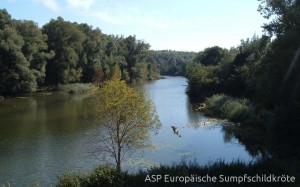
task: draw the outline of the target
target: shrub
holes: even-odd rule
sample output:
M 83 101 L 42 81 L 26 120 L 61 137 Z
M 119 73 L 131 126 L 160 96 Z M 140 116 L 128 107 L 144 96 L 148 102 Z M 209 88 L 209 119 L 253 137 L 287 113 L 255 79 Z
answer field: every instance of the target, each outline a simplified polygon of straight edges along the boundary
M 218 94 L 204 100 L 206 105 L 207 105 L 207 114 L 222 118 L 225 118 L 231 121 L 236 122 L 248 123 L 254 119 L 255 115 L 255 107 L 246 99 L 236 99 L 229 96 L 227 96 L 223 94 Z
M 109 166 L 100 166 L 87 175 L 64 175 L 60 180 L 57 186 L 62 187 L 68 186 L 69 187 L 81 186 L 85 187 L 102 186 L 126 186 L 135 187 L 144 186 L 142 187 L 151 186 L 227 186 L 278 186 L 297 186 L 298 183 L 246 183 L 238 184 L 237 182 L 233 183 L 228 183 L 210 182 L 208 183 L 192 181 L 186 184 L 184 182 L 168 183 L 161 180 L 155 182 L 145 181 L 146 177 L 161 175 L 162 176 L 168 175 L 171 176 L 185 176 L 189 177 L 193 175 L 202 176 L 208 175 L 217 177 L 221 175 L 228 176 L 242 176 L 245 174 L 252 176 L 265 174 L 266 175 L 274 174 L 276 176 L 280 176 L 284 175 L 295 176 L 296 172 L 295 168 L 289 168 L 286 162 L 282 161 L 266 160 L 260 160 L 255 162 L 245 163 L 239 160 L 229 163 L 219 160 L 219 161 L 203 166 L 199 165 L 196 161 L 187 163 L 188 162 L 183 161 L 179 163 L 170 165 L 164 165 L 153 167 L 145 171 L 140 171 L 136 173 L 130 174 L 123 172 L 118 172 L 116 169 Z
M 127 173 L 125 172 L 119 172 L 117 169 L 107 165 L 102 166 L 100 165 L 88 174 L 65 174 L 60 178 L 58 183 L 57 186 L 60 187 L 83 187 L 104 186 L 121 186 L 123 182 L 127 175 Z
M 59 91 L 62 91 L 66 93 L 73 94 L 80 94 L 92 91 L 96 89 L 96 86 L 90 83 L 75 83 L 73 84 L 59 85 L 58 88 Z

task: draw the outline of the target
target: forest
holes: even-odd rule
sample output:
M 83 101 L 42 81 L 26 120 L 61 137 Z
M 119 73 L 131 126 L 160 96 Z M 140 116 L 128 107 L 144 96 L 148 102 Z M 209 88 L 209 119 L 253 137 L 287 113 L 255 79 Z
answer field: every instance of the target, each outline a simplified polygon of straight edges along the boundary
M 86 24 L 71 23 L 60 17 L 51 20 L 40 29 L 34 21 L 20 20 L 13 19 L 5 9 L 0 11 L 0 39 L 1 43 L 0 50 L 0 95 L 9 95 L 27 92 L 33 92 L 43 87 L 56 86 L 60 84 L 81 83 L 94 82 L 98 83 L 103 81 L 111 76 L 113 67 L 117 64 L 120 68 L 122 73 L 122 79 L 128 82 L 133 82 L 142 79 L 150 79 L 157 77 L 159 73 L 155 64 L 146 61 L 150 45 L 134 36 L 123 37 L 103 34 L 99 28 L 94 28 Z
M 261 36 L 254 35 L 250 38 L 241 41 L 239 46 L 227 49 L 217 46 L 209 47 L 197 53 L 166 50 L 155 51 L 150 49 L 150 44 L 133 36 L 124 37 L 104 34 L 100 29 L 84 24 L 72 23 L 60 17 L 51 20 L 40 29 L 34 21 L 14 20 L 4 8 L 0 12 L 0 95 L 6 96 L 28 92 L 33 92 L 46 88 L 52 88 L 61 85 L 76 83 L 94 83 L 99 84 L 112 77 L 114 66 L 118 66 L 121 72 L 121 79 L 131 83 L 141 80 L 159 79 L 161 75 L 179 75 L 186 76 L 188 80 L 187 92 L 190 97 L 202 101 L 207 98 L 206 102 L 210 108 L 207 113 L 257 127 L 261 131 L 271 136 L 264 137 L 264 141 L 271 145 L 273 151 L 279 156 L 286 156 L 299 157 L 300 148 L 296 141 L 300 130 L 299 126 L 300 100 L 299 88 L 300 80 L 299 66 L 300 42 L 300 21 L 299 0 L 295 1 L 261 1 L 259 11 L 265 18 L 270 19 L 270 22 L 262 26 L 265 31 L 265 35 Z
M 265 35 L 259 37 L 255 35 L 251 39 L 242 40 L 238 47 L 229 49 L 224 49 L 217 46 L 208 48 L 198 53 L 192 63 L 188 64 L 187 69 L 188 88 L 187 92 L 191 97 L 205 100 L 209 114 L 230 120 L 242 124 L 234 133 L 238 136 L 238 134 L 248 134 L 247 130 L 249 126 L 256 128 L 261 133 L 256 133 L 257 137 L 261 136 L 264 143 L 271 155 L 276 158 L 299 158 L 300 154 L 299 138 L 300 128 L 300 94 L 299 90 L 300 78 L 300 1 L 262 1 L 260 5 L 259 10 L 265 18 L 271 18 L 270 22 L 264 25 Z M 246 139 L 250 140 L 254 139 L 252 135 L 247 135 Z
M 161 79 L 161 75 L 180 76 L 186 76 L 188 85 L 186 91 L 191 101 L 200 104 L 202 112 L 209 116 L 220 119 L 227 119 L 230 123 L 224 126 L 227 132 L 231 133 L 243 144 L 251 155 L 261 154 L 262 158 L 271 159 L 272 164 L 276 161 L 285 161 L 285 166 L 294 166 L 299 174 L 300 147 L 299 143 L 300 125 L 300 6 L 300 0 L 260 0 L 260 5 L 258 10 L 269 22 L 263 25 L 264 35 L 260 36 L 254 35 L 249 38 L 241 40 L 239 45 L 228 49 L 217 46 L 208 47 L 198 52 L 189 52 L 166 50 L 151 50 L 149 43 L 132 35 L 126 37 L 104 34 L 101 30 L 84 23 L 69 22 L 60 17 L 51 20 L 40 28 L 34 21 L 13 19 L 5 9 L 0 9 L 0 97 L 6 97 L 43 90 L 55 89 L 61 85 L 67 85 L 77 83 L 94 83 L 99 86 L 104 82 L 114 78 L 115 69 L 120 72 L 118 76 L 129 84 L 145 80 Z M 246 165 L 236 163 L 235 168 L 254 169 L 268 168 L 270 163 L 261 161 L 263 166 L 259 167 L 253 163 Z M 214 170 L 208 169 L 200 172 L 215 171 L 224 168 L 228 168 L 225 163 L 217 163 Z M 188 171 L 187 166 L 183 165 L 185 169 L 179 171 Z M 160 168 L 165 171 L 164 165 Z
M 150 50 L 150 44 L 133 36 L 128 37 L 103 34 L 100 29 L 84 24 L 73 23 L 66 21 L 61 17 L 51 20 L 41 28 L 33 21 L 13 19 L 7 11 L 4 9 L 0 11 L 0 39 L 1 43 L 0 50 L 0 94 L 5 96 L 10 95 L 36 91 L 42 88 L 53 87 L 61 84 L 84 83 L 100 83 L 111 78 L 114 65 L 120 66 L 122 80 L 130 83 L 142 80 L 147 80 L 158 79 L 160 74 L 167 75 L 185 75 L 185 71 L 186 63 L 192 60 L 196 53 L 192 52 L 162 51 L 154 51 Z
M 155 51 L 151 50 L 148 58 L 150 62 L 155 63 L 157 66 L 161 75 L 180 76 L 185 76 L 186 74 L 186 70 L 187 64 L 188 64 L 193 61 L 193 60 L 196 56 L 196 52 L 177 51 L 167 50 L 161 50 Z

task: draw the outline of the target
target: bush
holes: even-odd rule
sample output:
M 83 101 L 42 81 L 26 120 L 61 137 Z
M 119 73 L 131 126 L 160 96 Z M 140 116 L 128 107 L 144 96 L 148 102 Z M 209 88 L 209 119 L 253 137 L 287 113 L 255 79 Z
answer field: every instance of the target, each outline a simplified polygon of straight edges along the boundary
M 96 168 L 91 172 L 85 175 L 86 174 L 65 174 L 60 178 L 58 183 L 57 186 L 60 187 L 78 187 L 109 186 L 121 186 L 127 175 L 127 173 L 125 172 L 119 172 L 118 170 L 107 165 L 103 165 L 105 166 L 100 166 Z
M 96 89 L 96 86 L 90 83 L 75 83 L 73 84 L 59 85 L 58 88 L 59 91 L 62 91 L 66 93 L 73 94 L 80 94 L 92 91 Z
M 249 123 L 254 120 L 253 119 L 255 116 L 255 107 L 246 99 L 236 99 L 222 94 L 218 94 L 204 100 L 207 107 L 207 114 L 222 118 L 225 118 L 233 122 L 236 122 Z
M 68 186 L 69 187 L 81 186 L 85 187 L 102 186 L 125 186 L 136 187 L 144 186 L 142 187 L 153 186 L 229 186 L 293 186 L 297 186 L 297 183 L 244 183 L 238 184 L 237 182 L 231 183 L 207 182 L 209 183 L 191 181 L 186 184 L 183 182 L 176 182 L 172 183 L 164 182 L 164 180 L 160 180 L 155 182 L 150 182 L 149 179 L 145 180 L 147 176 L 149 177 L 158 175 L 163 176 L 167 175 L 172 176 L 178 176 L 189 177 L 197 175 L 198 176 L 214 176 L 218 177 L 221 175 L 228 176 L 244 176 L 245 173 L 249 176 L 261 175 L 263 174 L 268 175 L 273 174 L 276 176 L 280 176 L 284 175 L 295 176 L 296 170 L 288 167 L 286 163 L 282 161 L 274 162 L 274 160 L 260 160 L 256 162 L 246 163 L 239 161 L 228 163 L 221 160 L 205 166 L 201 166 L 196 162 L 192 162 L 188 163 L 184 161 L 176 164 L 168 165 L 162 165 L 157 167 L 153 167 L 145 171 L 140 171 L 133 174 L 128 174 L 124 172 L 118 172 L 116 169 L 109 166 L 100 166 L 87 175 L 64 175 L 60 180 L 57 186 L 62 187 Z

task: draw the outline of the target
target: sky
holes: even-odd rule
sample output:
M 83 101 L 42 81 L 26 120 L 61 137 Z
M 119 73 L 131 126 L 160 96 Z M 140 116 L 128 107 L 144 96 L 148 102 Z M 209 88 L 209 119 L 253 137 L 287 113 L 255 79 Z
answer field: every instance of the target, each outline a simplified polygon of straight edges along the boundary
M 0 9 L 4 8 L 11 14 L 12 18 L 20 20 L 33 20 L 40 27 L 59 16 L 63 17 L 67 21 L 82 23 L 86 23 L 94 28 L 98 27 L 103 33 L 107 34 L 122 35 L 126 37 L 130 35 L 135 35 L 137 39 L 143 40 L 151 45 L 151 49 L 156 50 L 161 50 L 165 49 L 181 51 L 193 51 L 198 52 L 208 47 L 217 46 L 228 48 L 239 46 L 241 39 L 251 38 L 255 34 L 259 36 L 263 33 L 262 25 L 267 22 L 257 10 L 259 5 L 258 0 L 0 0 Z

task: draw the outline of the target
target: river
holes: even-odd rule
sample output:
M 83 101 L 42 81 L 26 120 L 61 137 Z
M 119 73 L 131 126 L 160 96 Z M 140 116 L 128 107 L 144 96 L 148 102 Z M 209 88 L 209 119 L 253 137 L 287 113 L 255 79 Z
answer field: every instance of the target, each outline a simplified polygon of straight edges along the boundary
M 37 183 L 43 186 L 54 186 L 61 174 L 65 172 L 84 172 L 89 171 L 99 164 L 101 159 L 97 138 L 101 130 L 101 126 L 95 123 L 94 116 L 90 116 L 91 106 L 91 99 L 88 95 L 72 96 L 66 94 L 49 92 L 27 95 L 23 97 L 10 98 L 0 101 L 0 185 L 8 183 L 13 186 L 30 186 Z M 211 121 L 201 113 L 194 111 L 185 92 L 187 84 L 185 77 L 166 77 L 166 79 L 152 81 L 132 86 L 137 90 L 146 92 L 155 105 L 162 126 L 157 135 L 152 133 L 152 142 L 155 146 L 156 150 L 140 151 L 123 163 L 123 168 L 130 171 L 147 168 L 154 165 L 163 164 L 170 164 L 175 162 L 194 160 L 203 165 L 218 160 L 230 162 L 237 159 L 248 162 L 254 159 L 236 139 L 222 129 L 221 125 L 213 121 L 207 125 L 202 124 L 206 121 Z M 174 134 L 171 128 L 172 125 L 178 126 L 181 137 Z

